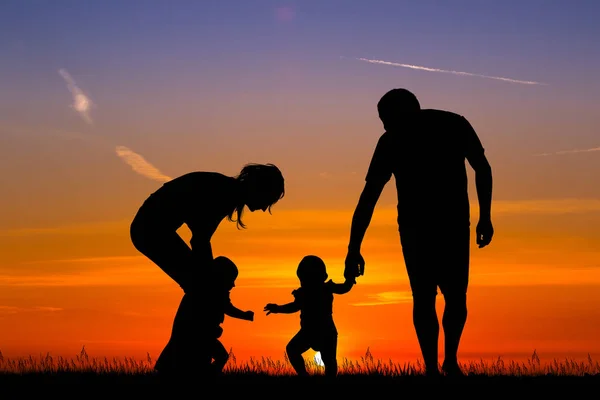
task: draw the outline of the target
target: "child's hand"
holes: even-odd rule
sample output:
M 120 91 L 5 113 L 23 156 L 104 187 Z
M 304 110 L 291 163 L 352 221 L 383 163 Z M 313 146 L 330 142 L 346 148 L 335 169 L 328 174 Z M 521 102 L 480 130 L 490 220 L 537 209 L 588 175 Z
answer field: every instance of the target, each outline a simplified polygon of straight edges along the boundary
M 272 313 L 277 313 L 278 305 L 276 304 L 270 303 L 266 305 L 264 309 L 267 313 L 266 315 L 268 315 Z
M 252 311 L 246 311 L 246 319 L 249 321 L 253 321 L 254 319 L 254 312 Z

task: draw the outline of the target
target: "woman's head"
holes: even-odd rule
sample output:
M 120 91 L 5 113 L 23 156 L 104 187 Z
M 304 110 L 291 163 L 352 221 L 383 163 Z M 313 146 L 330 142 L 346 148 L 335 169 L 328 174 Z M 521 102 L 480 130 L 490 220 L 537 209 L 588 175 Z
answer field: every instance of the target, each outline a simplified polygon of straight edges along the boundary
M 325 281 L 328 277 L 325 264 L 323 260 L 319 257 L 314 255 L 306 255 L 300 262 L 297 269 L 297 275 L 301 283 L 301 285 L 313 283 L 321 283 Z
M 402 117 L 408 113 L 419 111 L 421 107 L 417 98 L 413 93 L 406 89 L 397 88 L 389 91 L 382 96 L 377 105 L 379 117 L 387 130 L 399 124 Z
M 285 196 L 285 185 L 283 176 L 279 168 L 272 164 L 261 164 L 251 163 L 244 166 L 236 178 L 242 186 L 242 200 L 236 208 L 238 227 L 246 227 L 241 220 L 244 205 L 252 212 L 259 210 L 271 212 L 271 207 Z M 233 220 L 231 215 L 229 220 Z

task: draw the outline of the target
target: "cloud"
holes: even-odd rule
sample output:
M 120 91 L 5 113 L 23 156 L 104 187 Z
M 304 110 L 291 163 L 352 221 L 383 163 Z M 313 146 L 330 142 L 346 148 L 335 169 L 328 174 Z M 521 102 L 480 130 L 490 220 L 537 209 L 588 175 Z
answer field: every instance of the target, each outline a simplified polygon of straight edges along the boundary
M 494 201 L 492 205 L 492 212 L 494 215 L 499 214 L 527 214 L 532 215 L 536 214 L 551 215 L 581 213 L 596 212 L 600 212 L 600 199 L 587 199 L 567 198 L 565 199 L 551 199 L 502 201 Z
M 64 69 L 60 69 L 58 72 L 63 78 L 67 84 L 68 89 L 71 93 L 73 97 L 73 104 L 71 105 L 89 125 L 93 123 L 90 114 L 90 110 L 94 105 L 90 98 L 78 87 L 73 79 L 68 72 Z
M 600 151 L 600 147 L 595 147 L 593 148 L 583 149 L 567 150 L 554 152 L 537 154 L 534 156 L 542 156 L 561 155 L 567 154 L 582 153 L 595 152 Z
M 370 59 L 364 58 L 358 58 L 358 60 L 374 64 L 378 64 L 399 67 L 430 72 L 446 73 L 451 74 L 465 76 L 470 76 L 491 79 L 498 80 L 511 83 L 523 84 L 528 85 L 547 85 L 546 83 L 531 81 L 520 80 L 509 78 L 503 77 L 491 76 L 480 74 L 467 72 L 448 70 L 415 65 L 391 62 L 387 61 Z
M 371 300 L 352 304 L 354 306 L 372 306 L 385 305 L 405 303 L 412 302 L 412 293 L 405 291 L 390 291 L 386 292 L 382 292 L 366 296 Z
M 125 162 L 132 167 L 133 170 L 141 175 L 153 180 L 161 182 L 166 182 L 172 179 L 171 177 L 165 175 L 141 156 L 124 146 L 116 146 L 116 154 Z
M 10 306 L 0 305 L 0 315 L 5 314 L 14 314 L 26 312 L 54 312 L 63 311 L 63 308 L 43 306 L 26 307 L 22 307 Z

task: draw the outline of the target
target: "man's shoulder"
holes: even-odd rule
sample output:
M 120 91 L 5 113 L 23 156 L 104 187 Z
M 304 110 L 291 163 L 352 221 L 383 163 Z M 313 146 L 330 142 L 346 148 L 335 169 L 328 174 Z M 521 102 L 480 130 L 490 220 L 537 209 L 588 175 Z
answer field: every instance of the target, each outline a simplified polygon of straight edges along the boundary
M 424 109 L 420 112 L 423 117 L 428 118 L 446 120 L 456 120 L 458 121 L 466 118 L 464 116 L 458 113 L 446 110 L 438 109 Z

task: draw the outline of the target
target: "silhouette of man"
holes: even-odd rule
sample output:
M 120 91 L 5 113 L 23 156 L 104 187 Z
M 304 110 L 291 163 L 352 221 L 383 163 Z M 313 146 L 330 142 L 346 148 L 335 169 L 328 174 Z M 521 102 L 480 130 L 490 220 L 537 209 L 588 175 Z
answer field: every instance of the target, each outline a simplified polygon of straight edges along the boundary
M 381 98 L 377 105 L 379 117 L 383 124 L 385 131 L 378 140 L 366 177 L 366 182 L 353 215 L 348 250 L 345 262 L 345 277 L 355 278 L 364 274 L 365 262 L 361 253 L 361 245 L 383 187 L 394 175 L 397 192 L 397 220 L 403 255 L 413 297 L 413 322 L 428 376 L 438 376 L 438 349 L 439 325 L 435 307 L 438 286 L 446 301 L 442 321 L 445 339 L 445 354 L 442 370 L 447 376 L 462 376 L 457 357 L 459 343 L 467 318 L 467 296 L 470 250 L 470 215 L 465 159 L 475 171 L 475 181 L 479 207 L 479 219 L 476 229 L 476 242 L 481 249 L 490 243 L 494 232 L 491 220 L 492 171 L 477 134 L 466 118 L 455 113 L 433 109 L 422 109 L 416 95 L 405 89 L 392 89 Z

